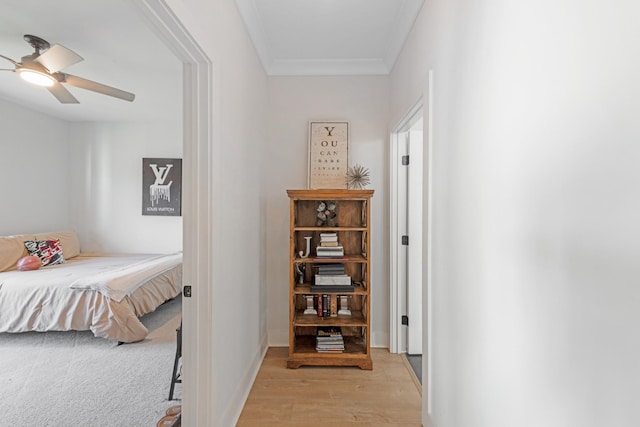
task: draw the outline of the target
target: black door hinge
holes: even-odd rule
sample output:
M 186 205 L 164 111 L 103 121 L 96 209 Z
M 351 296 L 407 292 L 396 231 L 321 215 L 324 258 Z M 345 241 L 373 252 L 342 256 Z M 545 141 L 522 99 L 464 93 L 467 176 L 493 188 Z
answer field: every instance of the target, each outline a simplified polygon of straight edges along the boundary
M 409 155 L 403 155 L 402 158 L 402 165 L 409 165 Z
M 192 296 L 192 289 L 191 285 L 185 285 L 183 288 L 183 296 L 188 298 Z
M 409 236 L 407 235 L 403 235 L 401 239 L 402 246 L 403 245 L 408 245 L 409 243 Z
M 407 325 L 409 324 L 409 320 L 407 315 L 402 315 L 401 320 L 401 324 L 403 325 Z

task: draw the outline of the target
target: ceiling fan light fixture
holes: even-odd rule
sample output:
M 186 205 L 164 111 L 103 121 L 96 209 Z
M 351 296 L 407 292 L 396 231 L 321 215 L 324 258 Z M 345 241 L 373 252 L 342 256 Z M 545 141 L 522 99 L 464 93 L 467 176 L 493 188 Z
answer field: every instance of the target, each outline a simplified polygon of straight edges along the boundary
M 61 45 L 50 45 L 47 41 L 36 36 L 26 34 L 23 38 L 35 49 L 33 53 L 23 56 L 21 63 L 1 54 L 0 57 L 14 64 L 15 69 L 5 71 L 13 71 L 19 74 L 21 78 L 29 83 L 46 88 L 61 104 L 78 104 L 78 100 L 65 88 L 64 84 L 76 87 L 131 102 L 135 99 L 135 94 L 113 87 L 59 71 L 84 59 L 80 55 Z
M 25 68 L 17 70 L 21 78 L 26 81 L 33 84 L 44 87 L 52 87 L 56 81 L 54 77 L 45 73 L 29 69 L 23 69 Z

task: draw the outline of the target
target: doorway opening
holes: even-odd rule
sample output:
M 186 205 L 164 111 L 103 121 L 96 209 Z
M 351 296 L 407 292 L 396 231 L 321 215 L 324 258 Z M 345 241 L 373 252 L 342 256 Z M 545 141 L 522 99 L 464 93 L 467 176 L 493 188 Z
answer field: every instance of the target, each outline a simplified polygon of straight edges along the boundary
M 390 352 L 409 354 L 413 351 L 411 326 L 417 326 L 420 332 L 413 342 L 419 339 L 420 357 L 419 361 L 421 380 L 423 426 L 431 425 L 433 367 L 431 357 L 433 353 L 431 316 L 433 311 L 432 283 L 433 181 L 432 177 L 433 163 L 433 115 L 434 108 L 433 85 L 433 70 L 429 70 L 422 96 L 391 132 L 390 156 L 390 254 Z M 409 311 L 405 314 L 405 310 L 411 310 L 414 305 L 419 307 L 419 315 Z M 411 272 L 411 264 L 422 272 L 417 276 Z M 404 155 L 408 155 L 408 165 L 402 165 Z M 402 169 L 408 166 L 415 166 L 414 171 Z M 416 283 L 411 283 L 414 277 L 421 277 Z M 403 322 L 403 315 L 407 315 L 407 322 Z M 403 239 L 405 229 L 407 238 Z M 413 208 L 419 204 L 420 208 Z
M 418 380 L 422 383 L 423 323 L 422 305 L 423 301 L 423 203 L 425 170 L 424 159 L 424 112 L 421 98 L 395 128 L 391 136 L 391 249 L 391 305 L 390 350 L 395 353 L 405 353 L 409 362 Z
M 163 1 L 144 0 L 134 3 L 146 18 L 150 27 L 183 64 L 183 171 L 188 171 L 183 174 L 183 288 L 190 287 L 193 298 L 182 297 L 182 321 L 181 332 L 183 341 L 182 350 L 182 405 L 181 420 L 183 425 L 209 425 L 214 418 L 211 403 L 214 399 L 212 395 L 212 325 L 208 320 L 212 305 L 212 273 L 210 269 L 200 267 L 210 264 L 212 242 L 212 224 L 207 219 L 212 217 L 212 193 L 210 177 L 214 159 L 212 155 L 212 127 L 213 90 L 212 85 L 214 70 L 210 59 L 167 4 Z

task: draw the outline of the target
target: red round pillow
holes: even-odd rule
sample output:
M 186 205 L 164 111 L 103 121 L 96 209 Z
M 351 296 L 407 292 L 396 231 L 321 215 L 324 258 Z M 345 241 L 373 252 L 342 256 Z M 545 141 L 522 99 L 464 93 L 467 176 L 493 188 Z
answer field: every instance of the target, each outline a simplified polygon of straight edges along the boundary
M 41 259 L 36 256 L 26 256 L 17 261 L 17 266 L 18 270 L 23 271 L 36 270 L 40 268 L 42 264 Z

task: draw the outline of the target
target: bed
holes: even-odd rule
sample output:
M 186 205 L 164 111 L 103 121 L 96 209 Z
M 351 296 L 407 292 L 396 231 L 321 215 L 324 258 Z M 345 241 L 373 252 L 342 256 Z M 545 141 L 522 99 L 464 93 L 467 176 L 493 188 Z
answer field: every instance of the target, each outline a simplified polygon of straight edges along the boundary
M 180 294 L 182 283 L 182 253 L 162 254 L 127 254 L 81 253 L 75 232 L 66 231 L 40 234 L 0 237 L 0 332 L 90 330 L 95 336 L 125 343 L 140 341 L 149 333 L 138 317 L 154 311 L 158 306 Z M 24 249 L 25 240 L 41 241 L 47 239 L 56 239 L 60 241 L 64 256 L 64 262 L 30 271 L 21 271 L 17 269 L 18 260 L 27 254 Z

